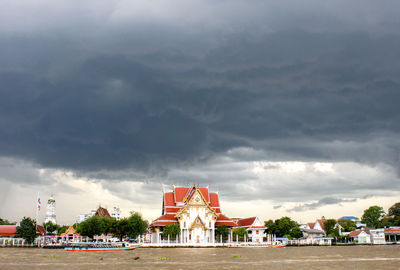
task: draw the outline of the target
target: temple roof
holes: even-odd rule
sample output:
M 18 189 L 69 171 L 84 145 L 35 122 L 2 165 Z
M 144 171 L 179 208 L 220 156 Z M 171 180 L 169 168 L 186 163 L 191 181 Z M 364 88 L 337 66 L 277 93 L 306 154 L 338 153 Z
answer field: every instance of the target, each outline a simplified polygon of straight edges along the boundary
M 111 216 L 108 211 L 108 210 L 104 208 L 103 209 L 100 205 L 95 214 L 95 216 L 104 217 L 111 217 Z
M 197 190 L 201 194 L 206 204 L 219 215 L 216 222 L 217 227 L 219 225 L 236 226 L 236 223 L 229 218 L 221 214 L 221 212 L 218 193 L 210 193 L 208 187 L 197 187 L 194 185 L 190 187 L 179 187 L 173 186 L 172 192 L 163 192 L 163 203 L 162 216 L 153 221 L 149 226 L 163 226 L 174 223 L 179 223 L 175 216 L 178 211 L 183 208 Z

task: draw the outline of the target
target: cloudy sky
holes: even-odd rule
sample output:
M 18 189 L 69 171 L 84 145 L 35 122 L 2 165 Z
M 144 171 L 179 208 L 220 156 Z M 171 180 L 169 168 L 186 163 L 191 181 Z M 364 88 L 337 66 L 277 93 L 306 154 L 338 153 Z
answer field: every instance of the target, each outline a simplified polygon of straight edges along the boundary
M 232 217 L 260 216 L 264 220 L 287 215 L 303 223 L 322 216 L 336 218 L 345 215 L 361 216 L 364 209 L 376 204 L 387 208 L 400 200 L 400 32 L 399 1 L 356 0 L 352 1 L 278 1 L 258 0 L 202 1 L 180 0 L 167 1 L 105 0 L 82 1 L 68 0 L 2 0 L 0 7 L 0 217 L 16 221 L 25 216 L 35 216 L 35 197 L 39 191 L 44 205 L 51 192 L 56 195 L 58 223 L 73 223 L 77 214 L 89 212 L 100 204 L 109 208 L 119 206 L 125 216 L 132 210 L 142 212 L 146 219 L 152 220 L 161 214 L 161 186 L 167 189 L 172 185 L 210 185 L 211 190 L 219 192 L 223 212 Z

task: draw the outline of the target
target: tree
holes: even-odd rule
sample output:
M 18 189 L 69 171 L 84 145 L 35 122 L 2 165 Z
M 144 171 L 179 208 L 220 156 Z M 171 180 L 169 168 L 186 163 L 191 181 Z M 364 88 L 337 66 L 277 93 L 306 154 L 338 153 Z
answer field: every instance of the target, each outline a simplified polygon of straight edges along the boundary
M 33 243 L 37 235 L 36 226 L 36 221 L 28 217 L 24 217 L 20 223 L 20 226 L 17 227 L 16 232 L 18 234 L 20 234 L 23 239 L 29 244 Z
M 291 230 L 289 235 L 293 238 L 299 238 L 303 236 L 303 234 L 299 227 L 297 226 L 295 227 L 293 227 L 292 230 Z
M 180 234 L 180 228 L 179 224 L 170 224 L 165 226 L 164 226 L 162 234 L 164 238 L 170 237 L 170 239 L 176 239 L 176 236 Z
M 376 206 L 372 206 L 365 210 L 361 220 L 364 223 L 369 227 L 373 227 L 377 228 L 381 227 L 381 223 L 380 222 L 385 213 L 382 207 L 378 206 L 374 205 Z
M 119 238 L 122 242 L 122 238 L 128 235 L 129 231 L 129 224 L 128 219 L 124 218 L 118 221 L 115 219 L 111 219 L 110 230 L 110 231 L 114 236 Z
M 273 220 L 269 220 L 264 222 L 266 229 L 267 227 L 266 232 L 268 234 L 276 234 L 276 226 L 274 221 Z
M 0 218 L 0 225 L 15 225 L 15 222 L 10 222 L 6 219 L 4 219 Z
M 324 221 L 324 228 L 327 236 L 333 236 L 331 237 L 337 236 L 338 233 L 336 233 L 335 228 L 337 223 L 335 219 L 328 219 Z
M 400 202 L 399 202 L 397 203 L 396 203 L 392 206 L 390 207 L 388 211 L 388 215 L 392 217 L 400 217 Z
M 43 227 L 44 227 L 47 233 L 52 233 L 59 229 L 60 227 L 59 225 L 55 224 L 50 221 L 46 222 L 48 223 L 43 223 Z
M 107 227 L 109 224 L 109 222 L 103 219 L 112 219 L 108 217 L 106 217 L 92 216 L 84 221 L 78 224 L 77 225 L 77 229 L 76 227 L 77 232 L 84 236 L 89 236 L 87 237 L 93 238 L 94 235 L 98 235 L 105 234 L 109 232 L 110 232 L 111 228 Z
M 338 222 L 341 227 L 342 227 L 344 232 L 350 232 L 356 230 L 357 226 L 356 228 L 356 223 L 353 221 L 349 219 L 339 219 Z
M 233 229 L 233 240 L 235 240 L 237 235 L 239 241 L 244 241 L 245 235 L 247 239 L 248 237 L 248 233 L 246 229 L 244 228 L 238 227 L 240 228 L 237 228 Z
M 228 237 L 229 233 L 229 228 L 225 225 L 220 225 L 222 226 L 217 226 L 216 229 L 216 235 L 218 238 L 219 240 L 221 234 L 224 239 Z
M 138 212 L 136 212 L 132 211 L 130 217 L 128 217 L 129 228 L 128 235 L 130 237 L 136 238 L 136 237 L 145 233 L 148 226 L 148 222 L 143 219 L 141 214 Z
M 60 226 L 58 230 L 58 235 L 60 235 L 65 232 L 68 228 L 70 226 L 64 225 L 62 226 Z
M 298 227 L 298 223 L 292 220 L 288 217 L 282 217 L 282 218 L 275 220 L 275 232 L 276 236 L 281 237 L 285 236 L 286 235 L 290 235 L 291 230 L 295 227 Z

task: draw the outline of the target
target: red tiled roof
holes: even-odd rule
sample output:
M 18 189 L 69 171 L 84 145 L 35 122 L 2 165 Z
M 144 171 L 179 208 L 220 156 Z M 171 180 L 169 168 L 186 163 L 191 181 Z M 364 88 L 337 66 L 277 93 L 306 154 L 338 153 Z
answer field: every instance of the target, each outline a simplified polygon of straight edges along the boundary
M 220 208 L 219 200 L 218 195 L 217 193 L 209 193 L 210 197 L 210 205 L 217 213 L 221 213 Z
M 164 226 L 170 224 L 178 223 L 178 221 L 174 214 L 166 214 L 162 216 L 153 221 L 149 226 L 151 227 L 158 226 Z
M 208 187 L 206 188 L 198 188 L 206 201 L 208 204 L 210 201 L 209 193 L 208 191 Z
M 42 236 L 46 235 L 46 231 L 44 227 L 40 225 L 37 225 L 37 234 L 41 236 Z
M 362 232 L 364 231 L 362 230 L 356 230 L 349 233 L 350 238 L 351 237 L 356 237 Z
M 312 228 L 313 230 L 315 223 L 307 223 L 311 230 Z
M 14 225 L 0 225 L 0 236 L 19 236 L 16 233 L 16 227 L 18 226 Z
M 230 226 L 234 227 L 238 225 L 232 220 L 226 216 L 222 214 L 220 214 L 217 219 L 215 225 L 218 226 L 223 225 Z
M 252 217 L 248 218 L 237 220 L 237 226 L 242 227 L 248 227 L 250 226 L 255 222 L 256 218 L 257 217 Z
M 19 236 L 21 235 L 16 233 L 17 225 L 0 225 L 0 236 Z M 37 235 L 38 235 L 42 236 L 46 234 L 46 231 L 44 227 L 40 225 L 38 225 L 37 228 Z
M 324 226 L 324 222 L 327 220 L 323 219 L 317 219 L 317 221 L 320 225 L 323 231 L 326 232 Z
M 108 210 L 104 208 L 103 209 L 100 205 L 95 214 L 95 216 L 104 217 L 111 217 L 111 216 L 108 211 Z
M 400 228 L 385 228 L 384 231 L 386 233 L 399 233 L 400 235 Z
M 190 188 L 188 187 L 174 187 L 174 190 L 175 202 L 183 202 L 184 197 L 186 196 Z
M 175 206 L 174 197 L 174 193 L 170 192 L 168 193 L 164 193 L 164 198 L 166 208 L 168 206 Z

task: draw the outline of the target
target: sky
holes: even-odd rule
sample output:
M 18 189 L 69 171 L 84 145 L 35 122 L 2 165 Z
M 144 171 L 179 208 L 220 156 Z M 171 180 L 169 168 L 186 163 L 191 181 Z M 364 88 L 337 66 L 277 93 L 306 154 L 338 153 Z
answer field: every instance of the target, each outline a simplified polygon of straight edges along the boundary
M 303 0 L 297 1 L 248 0 L 212 1 L 175 0 L 171 1 L 104 0 L 88 1 L 64 0 L 2 0 L 0 7 L 0 217 L 17 222 L 24 216 L 35 217 L 37 192 L 43 200 L 38 222 L 44 221 L 46 200 L 54 193 L 57 207 L 57 221 L 61 224 L 72 224 L 78 214 L 88 213 L 100 205 L 109 209 L 119 207 L 125 217 L 132 211 L 140 211 L 149 222 L 161 215 L 162 189 L 169 190 L 173 184 L 179 186 L 198 185 L 219 193 L 222 211 L 230 217 L 258 216 L 263 220 L 288 216 L 303 224 L 321 217 L 336 218 L 346 215 L 360 216 L 371 205 L 383 206 L 385 211 L 400 199 L 400 29 L 400 1 L 374 1 L 370 0 L 338 1 Z

